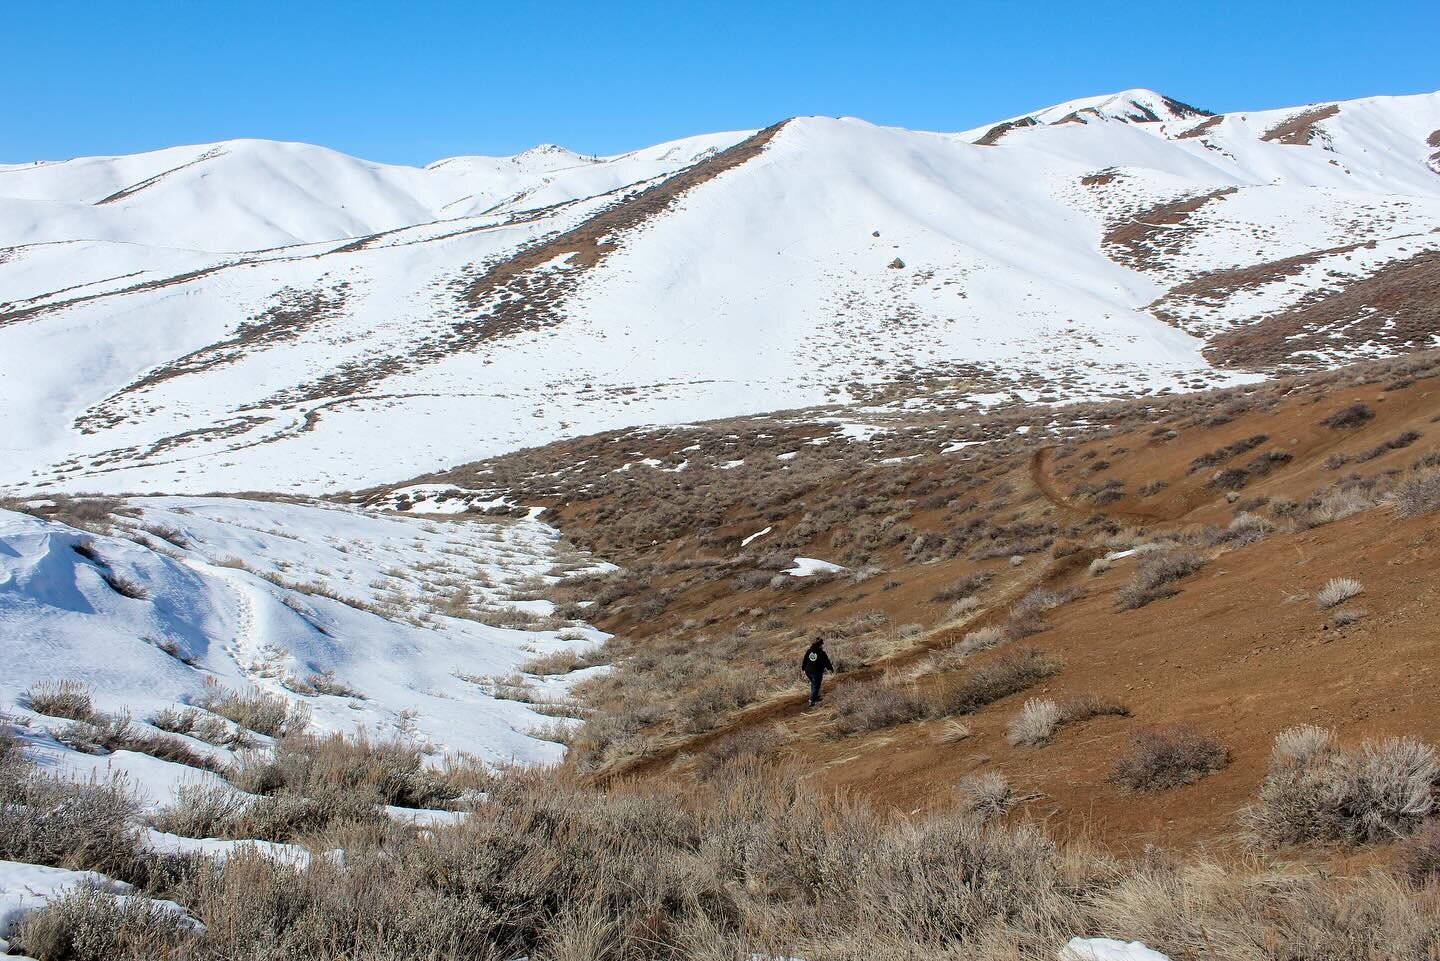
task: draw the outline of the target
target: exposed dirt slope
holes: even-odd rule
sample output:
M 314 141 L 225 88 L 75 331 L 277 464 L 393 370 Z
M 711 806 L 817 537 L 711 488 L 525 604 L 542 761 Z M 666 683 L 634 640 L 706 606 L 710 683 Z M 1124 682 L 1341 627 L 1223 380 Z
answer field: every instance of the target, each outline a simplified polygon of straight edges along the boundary
M 732 750 L 738 739 L 777 731 L 784 752 L 815 777 L 904 810 L 955 804 L 954 784 L 967 774 L 999 770 L 1028 798 L 1020 813 L 1124 847 L 1235 844 L 1239 811 L 1257 797 L 1275 733 L 1301 722 L 1334 727 L 1347 744 L 1372 736 L 1410 734 L 1440 742 L 1440 513 L 1400 517 L 1386 492 L 1435 472 L 1440 461 L 1440 357 L 1424 356 L 1237 390 L 1075 410 L 998 412 L 982 424 L 923 420 L 862 441 L 838 441 L 823 423 L 779 417 L 608 435 L 499 459 L 443 475 L 458 485 L 501 484 L 525 501 L 551 504 L 547 517 L 574 538 L 630 569 L 598 590 L 588 616 L 615 633 L 620 670 L 593 702 L 602 715 L 640 711 L 622 742 L 577 747 L 576 760 L 600 777 L 688 777 L 697 757 Z M 947 719 L 923 719 L 837 737 L 836 711 L 850 695 L 908 681 L 923 695 L 946 691 L 984 666 L 1030 646 L 1064 660 L 1055 678 L 965 716 L 971 737 L 943 743 Z M 1188 787 L 1136 794 L 1110 783 L 1109 774 L 1136 732 L 1182 722 L 1222 742 L 1233 758 L 1227 768 Z M 1071 698 L 1087 694 L 1117 700 L 1131 712 L 1067 725 L 1044 747 L 1009 745 L 1005 728 L 1027 697 Z M 1166 595 L 1130 611 L 1116 602 L 1141 560 L 1122 551 L 1158 542 L 1201 554 L 1207 563 Z M 957 652 L 972 631 L 1012 624 L 1016 603 L 1038 586 L 1066 596 L 1023 636 L 963 657 Z M 825 706 L 808 711 L 795 663 L 806 642 L 822 635 L 845 670 L 831 681 Z M 1327 579 L 1356 578 L 1364 591 L 1346 605 L 1357 617 L 1343 626 L 1313 600 Z M 776 573 L 798 555 L 835 560 L 854 573 L 796 580 Z M 728 709 L 713 699 L 738 684 L 748 690 Z M 1338 427 L 1326 423 L 1356 403 L 1366 409 Z M 969 609 L 951 608 L 961 594 L 974 597 Z M 936 438 L 976 437 L 957 447 Z

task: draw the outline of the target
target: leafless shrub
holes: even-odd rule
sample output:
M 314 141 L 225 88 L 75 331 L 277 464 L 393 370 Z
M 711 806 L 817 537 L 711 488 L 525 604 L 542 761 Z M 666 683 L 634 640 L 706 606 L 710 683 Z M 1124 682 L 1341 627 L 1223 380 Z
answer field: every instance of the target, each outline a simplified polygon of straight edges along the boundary
M 1087 694 L 1061 704 L 1049 699 L 1031 699 L 1026 701 L 1021 710 L 1007 726 L 1007 741 L 1013 745 L 1040 745 L 1049 741 L 1061 726 L 1104 715 L 1128 716 L 1129 710 L 1119 703 L 1095 694 Z
M 25 703 L 31 710 L 44 715 L 78 721 L 89 721 L 95 714 L 90 687 L 82 682 L 73 680 L 38 681 L 26 691 Z
M 1144 483 L 1138 490 L 1141 497 L 1148 498 L 1153 496 L 1169 486 L 1165 481 L 1157 479 L 1153 479 Z
M 332 670 L 308 674 L 304 682 L 315 694 L 348 698 L 360 700 L 366 699 L 362 693 L 338 679 Z
M 1013 717 L 1007 726 L 1006 739 L 1012 745 L 1040 745 L 1050 740 L 1061 723 L 1062 713 L 1060 706 L 1054 700 L 1046 699 L 1027 699 L 1018 714 Z
M 1379 457 L 1393 450 L 1406 448 L 1419 439 L 1422 435 L 1414 431 L 1405 431 L 1355 456 L 1357 462 L 1365 462 Z
M 136 600 L 145 600 L 149 598 L 149 591 L 137 581 L 125 577 L 112 570 L 108 569 L 102 572 L 102 578 L 111 589 L 122 596 Z
M 1216 741 L 1186 726 L 1146 729 L 1133 736 L 1131 749 L 1119 759 L 1109 779 L 1133 791 L 1156 791 L 1189 784 L 1226 766 L 1230 757 L 1228 749 Z
M 879 684 L 849 684 L 833 697 L 835 715 L 834 730 L 837 735 L 848 736 L 919 720 L 927 716 L 930 710 L 927 702 L 911 684 Z
M 76 750 L 94 754 L 108 754 L 120 750 L 132 751 L 206 770 L 217 770 L 219 765 L 210 757 L 200 753 L 184 740 L 134 725 L 128 712 L 114 715 L 93 715 L 89 721 L 74 721 L 57 735 L 57 739 Z
M 1411 834 L 1435 808 L 1434 788 L 1440 779 L 1440 760 L 1432 747 L 1410 736 L 1363 742 L 1357 752 L 1340 750 L 1329 735 L 1307 730 L 1303 733 L 1283 732 L 1279 739 L 1257 804 L 1243 812 L 1242 821 L 1254 841 L 1267 847 L 1316 841 L 1364 842 Z M 1301 750 L 1291 746 L 1297 738 L 1304 746 Z
M 1113 565 L 1112 561 L 1105 557 L 1098 557 L 1091 561 L 1088 567 L 1088 571 L 1091 576 L 1099 576 L 1109 571 Z
M 1030 687 L 1057 674 L 1063 665 L 1059 660 L 1039 649 L 1024 649 L 979 667 L 967 677 L 938 694 L 934 710 L 941 716 L 970 714 L 989 704 Z
M 696 757 L 695 775 L 703 780 L 714 776 L 725 766 L 741 760 L 767 757 L 779 751 L 785 742 L 784 736 L 775 727 L 760 727 L 742 731 L 719 739 L 709 746 Z
M 1440 510 L 1440 470 L 1429 470 L 1401 484 L 1394 493 L 1397 514 L 1404 518 L 1410 518 L 1427 514 Z
M 1117 605 L 1122 610 L 1132 610 L 1143 606 L 1155 600 L 1171 596 L 1178 592 L 1171 584 L 1199 570 L 1208 561 L 1205 556 L 1193 551 L 1177 549 L 1161 552 L 1149 553 L 1140 560 L 1134 578 L 1117 592 Z
M 171 956 L 179 951 L 194 927 L 175 914 L 159 909 L 143 898 L 116 895 L 94 888 L 80 886 L 26 914 L 20 923 L 13 947 L 44 961 L 92 961 Z
M 42 772 L 14 758 L 0 766 L 0 859 L 82 870 L 96 870 L 121 878 L 133 876 L 138 852 L 137 803 L 127 782 L 119 779 L 86 783 Z
M 1360 608 L 1337 608 L 1331 612 L 1331 623 L 1338 627 L 1348 626 L 1359 621 L 1368 615 L 1368 611 Z
M 1362 593 L 1364 588 L 1357 579 L 1338 577 L 1328 580 L 1315 596 L 1315 602 L 1317 607 L 1322 610 L 1327 610 Z
M 990 572 L 976 572 L 960 578 L 934 595 L 931 600 L 938 602 L 948 602 L 961 600 L 968 598 L 982 590 L 987 586 L 993 576 Z
M 1349 429 L 1361 426 L 1375 417 L 1374 411 L 1364 403 L 1355 402 L 1334 412 L 1321 420 L 1319 425 L 1333 429 Z
M 964 776 L 956 785 L 961 810 L 968 815 L 983 821 L 1002 817 L 1018 803 L 1019 798 L 1006 777 L 996 770 Z

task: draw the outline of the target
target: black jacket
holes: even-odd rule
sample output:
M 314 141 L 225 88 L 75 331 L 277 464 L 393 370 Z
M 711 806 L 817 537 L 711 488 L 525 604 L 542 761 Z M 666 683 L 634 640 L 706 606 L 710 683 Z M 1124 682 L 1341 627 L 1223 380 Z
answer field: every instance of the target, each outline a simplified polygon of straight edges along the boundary
M 833 665 L 827 653 L 819 643 L 815 643 L 808 648 L 802 660 L 802 671 L 809 676 L 821 676 L 828 671 L 833 672 Z

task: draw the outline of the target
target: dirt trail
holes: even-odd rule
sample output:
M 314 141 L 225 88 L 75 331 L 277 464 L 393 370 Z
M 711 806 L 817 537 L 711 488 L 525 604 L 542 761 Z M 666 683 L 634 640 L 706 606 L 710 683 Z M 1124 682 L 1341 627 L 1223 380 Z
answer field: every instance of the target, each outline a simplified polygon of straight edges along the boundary
M 832 695 L 837 688 L 878 679 L 888 671 L 909 666 L 937 651 L 945 649 L 958 642 L 969 632 L 991 624 L 1007 615 L 1012 604 L 1037 587 L 1053 584 L 1087 567 L 1101 551 L 1089 549 L 1049 562 L 1034 575 L 1018 579 L 969 619 L 943 624 L 925 633 L 915 645 L 852 670 L 834 674 L 826 682 L 826 692 Z M 808 705 L 808 693 L 802 692 L 767 701 L 741 712 L 720 727 L 681 739 L 657 751 L 596 772 L 591 777 L 592 782 L 604 784 L 620 778 L 647 776 L 667 767 L 684 754 L 692 754 L 721 739 L 764 724 L 804 715 Z M 797 670 L 797 688 L 803 687 Z
M 1031 481 L 1044 498 L 1057 508 L 1082 520 L 1097 512 L 1102 512 L 1113 519 L 1140 524 L 1149 524 L 1179 520 L 1180 515 L 1174 517 L 1158 511 L 1111 509 L 1102 510 L 1094 506 L 1077 503 L 1059 489 L 1050 468 L 1054 458 L 1054 447 L 1044 447 L 1034 452 L 1030 459 L 1029 472 Z

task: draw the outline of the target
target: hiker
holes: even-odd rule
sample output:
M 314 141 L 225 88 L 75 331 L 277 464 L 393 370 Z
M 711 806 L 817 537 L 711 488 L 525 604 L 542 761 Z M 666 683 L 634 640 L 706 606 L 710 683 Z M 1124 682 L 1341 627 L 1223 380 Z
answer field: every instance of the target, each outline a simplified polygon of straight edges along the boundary
M 824 673 L 828 671 L 833 672 L 834 667 L 823 646 L 823 640 L 817 638 L 806 651 L 802 661 L 802 669 L 810 681 L 810 696 L 809 703 L 812 707 L 821 701 L 821 687 Z

